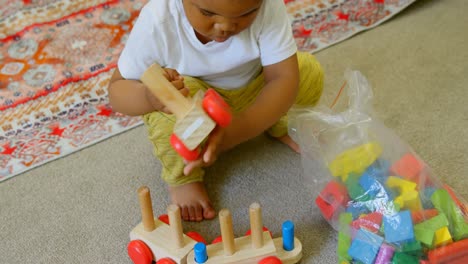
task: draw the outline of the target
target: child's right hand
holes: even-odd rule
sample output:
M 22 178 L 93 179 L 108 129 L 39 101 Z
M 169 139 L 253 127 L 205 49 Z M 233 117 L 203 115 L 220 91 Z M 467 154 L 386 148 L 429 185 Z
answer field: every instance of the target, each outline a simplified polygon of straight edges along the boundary
M 183 171 L 184 175 L 188 176 L 195 168 L 202 167 L 208 167 L 212 165 L 217 159 L 220 154 L 225 151 L 222 147 L 222 143 L 224 143 L 224 137 L 226 129 L 219 126 L 216 127 L 210 134 L 202 152 L 200 158 L 194 161 L 190 161 L 184 160 L 185 165 Z
M 186 97 L 189 95 L 189 89 L 185 86 L 183 76 L 178 73 L 175 69 L 165 68 L 164 67 L 164 71 L 165 71 L 163 75 L 167 78 L 167 80 L 171 82 L 173 86 L 177 89 Z M 156 111 L 159 111 L 171 114 L 170 110 L 157 99 L 147 87 L 146 88 L 146 95 L 147 99 Z

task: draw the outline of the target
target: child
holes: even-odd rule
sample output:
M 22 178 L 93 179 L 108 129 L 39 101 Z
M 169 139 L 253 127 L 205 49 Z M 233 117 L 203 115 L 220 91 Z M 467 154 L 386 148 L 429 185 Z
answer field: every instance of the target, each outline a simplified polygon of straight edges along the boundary
M 179 205 L 183 220 L 196 221 L 215 218 L 215 213 L 203 184 L 204 167 L 211 165 L 220 154 L 266 131 L 272 136 L 299 152 L 299 146 L 288 136 L 286 113 L 293 104 L 308 106 L 315 104 L 320 97 L 323 83 L 323 74 L 320 66 L 313 56 L 307 53 L 298 53 L 283 0 L 150 0 L 142 10 L 127 41 L 109 85 L 109 100 L 114 110 L 129 115 L 142 115 L 154 147 L 155 154 L 161 161 L 163 167 L 162 178 L 167 182 L 172 202 Z M 169 141 L 175 119 L 138 79 L 144 71 L 155 61 L 165 69 L 166 77 L 184 95 L 193 95 L 199 90 L 205 91 L 212 86 L 231 107 L 233 114 L 232 124 L 225 128 L 218 127 L 210 134 L 201 158 L 192 162 L 185 162 L 171 147 Z

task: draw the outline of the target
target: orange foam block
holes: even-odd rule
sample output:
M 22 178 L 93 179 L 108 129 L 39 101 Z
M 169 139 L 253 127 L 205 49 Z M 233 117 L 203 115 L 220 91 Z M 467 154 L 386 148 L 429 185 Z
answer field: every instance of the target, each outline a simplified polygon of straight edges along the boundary
M 392 174 L 399 175 L 420 185 L 426 184 L 426 180 L 428 180 L 426 175 L 423 171 L 425 164 L 420 160 L 410 153 L 406 153 L 401 159 L 397 161 L 391 166 L 390 170 Z
M 321 210 L 322 214 L 327 220 L 331 220 L 332 218 L 337 212 L 341 208 L 345 208 L 345 207 L 349 200 L 349 196 L 347 190 L 345 186 L 336 181 L 330 181 L 324 188 L 316 199 L 316 204 L 319 208 Z
M 429 219 L 433 217 L 439 215 L 438 210 L 434 209 L 429 209 L 425 210 L 415 211 L 411 212 L 411 216 L 413 221 L 413 224 L 417 224 Z
M 432 264 L 447 263 L 459 264 L 466 263 L 461 261 L 466 261 L 468 258 L 468 239 L 464 239 L 445 246 L 437 248 L 433 250 L 429 251 L 428 256 L 429 262 Z
M 356 220 L 352 222 L 352 225 L 354 229 L 359 230 L 360 228 L 364 228 L 368 230 L 373 233 L 377 233 L 380 229 L 383 217 L 381 213 L 377 212 L 376 212 L 363 216 Z

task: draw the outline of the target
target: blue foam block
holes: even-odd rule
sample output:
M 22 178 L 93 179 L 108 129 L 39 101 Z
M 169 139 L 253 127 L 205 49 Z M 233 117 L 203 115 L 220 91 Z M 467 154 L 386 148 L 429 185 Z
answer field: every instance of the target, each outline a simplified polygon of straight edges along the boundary
M 383 242 L 383 238 L 375 234 L 364 229 L 360 229 L 357 233 L 349 249 L 348 248 L 348 253 L 352 258 L 361 262 L 365 264 L 372 264 L 374 261 Z
M 410 242 L 414 240 L 414 233 L 413 224 L 410 211 L 406 210 L 390 216 L 386 215 L 383 219 L 383 223 L 385 236 L 385 240 L 389 243 L 399 243 Z

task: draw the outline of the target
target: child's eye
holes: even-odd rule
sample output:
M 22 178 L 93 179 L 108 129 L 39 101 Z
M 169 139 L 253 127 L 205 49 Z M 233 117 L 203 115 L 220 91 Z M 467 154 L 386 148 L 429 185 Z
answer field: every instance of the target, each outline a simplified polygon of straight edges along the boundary
M 248 17 L 256 13 L 257 13 L 258 9 L 255 9 L 250 12 L 243 15 L 241 16 L 244 17 Z
M 202 15 L 210 17 L 215 15 L 215 14 L 209 11 L 202 9 L 200 9 L 200 11 Z

